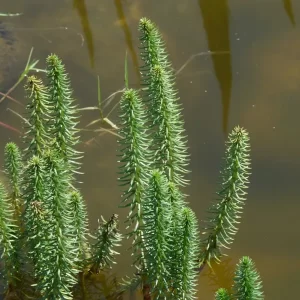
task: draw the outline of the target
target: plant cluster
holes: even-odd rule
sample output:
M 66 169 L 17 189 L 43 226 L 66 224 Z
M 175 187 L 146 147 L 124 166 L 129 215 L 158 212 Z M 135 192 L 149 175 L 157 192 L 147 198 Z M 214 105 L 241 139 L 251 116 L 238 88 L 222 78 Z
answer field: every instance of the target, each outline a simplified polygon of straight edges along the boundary
M 127 236 L 132 239 L 133 265 L 137 268 L 134 276 L 122 284 L 116 284 L 118 291 L 110 299 L 118 299 L 126 289 L 141 289 L 144 299 L 172 299 L 185 300 L 196 299 L 198 275 L 205 265 L 211 266 L 211 261 L 219 262 L 237 233 L 240 216 L 244 205 L 250 167 L 248 132 L 239 126 L 235 127 L 228 137 L 218 197 L 209 210 L 210 215 L 201 232 L 204 236 L 200 241 L 198 222 L 194 212 L 188 205 L 184 188 L 190 183 L 187 179 L 189 157 L 181 106 L 175 84 L 175 78 L 161 34 L 154 23 L 144 17 L 139 24 L 141 47 L 143 94 L 129 87 L 126 64 L 125 71 L 126 88 L 120 100 L 119 149 L 119 181 L 123 189 L 121 206 L 129 208 L 127 220 Z M 76 148 L 79 142 L 78 118 L 79 110 L 73 99 L 70 81 L 62 61 L 53 54 L 47 57 L 47 84 L 34 76 L 29 76 L 25 87 L 29 100 L 27 107 L 27 117 L 24 121 L 25 133 L 23 138 L 25 146 L 22 151 L 13 143 L 8 143 L 5 148 L 5 172 L 9 180 L 8 189 L 0 184 L 0 240 L 7 297 L 14 295 L 22 299 L 91 299 L 90 289 L 95 289 L 92 282 L 104 276 L 103 271 L 110 268 L 117 253 L 115 247 L 120 245 L 122 238 L 118 228 L 118 216 L 114 214 L 107 222 L 103 217 L 94 236 L 89 233 L 86 206 L 77 185 L 76 177 L 79 173 L 81 153 Z M 263 299 L 262 284 L 253 262 L 249 257 L 243 257 L 237 266 L 232 290 L 220 289 L 215 293 L 215 299 L 231 299 L 250 300 Z
M 80 192 L 76 185 L 76 175 L 80 166 L 81 153 L 76 150 L 76 145 L 80 142 L 77 128 L 79 112 L 73 98 L 69 79 L 61 60 L 53 54 L 47 57 L 47 85 L 41 79 L 34 76 L 29 76 L 26 83 L 25 88 L 29 102 L 26 111 L 27 116 L 24 120 L 24 148 L 22 152 L 15 143 L 8 143 L 5 148 L 5 173 L 9 180 L 9 186 L 0 185 L 0 236 L 2 256 L 4 263 L 3 274 L 6 285 L 6 296 L 11 297 L 15 295 L 22 299 L 32 297 L 39 299 L 74 299 L 74 286 L 79 283 L 82 277 L 98 273 L 112 264 L 115 251 L 112 249 L 121 238 L 117 224 L 117 217 L 106 223 L 100 223 L 95 237 L 90 235 L 88 229 L 88 221 L 86 207 Z

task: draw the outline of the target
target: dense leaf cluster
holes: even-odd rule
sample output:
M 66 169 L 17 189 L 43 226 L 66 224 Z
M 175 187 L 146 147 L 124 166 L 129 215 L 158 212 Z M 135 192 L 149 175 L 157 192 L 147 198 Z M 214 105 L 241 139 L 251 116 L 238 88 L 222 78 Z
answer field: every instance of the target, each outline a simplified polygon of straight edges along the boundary
M 250 170 L 249 137 L 245 129 L 238 126 L 233 129 L 228 138 L 218 197 L 209 210 L 210 215 L 201 233 L 204 237 L 200 240 L 197 217 L 188 204 L 183 189 L 188 183 L 186 176 L 189 157 L 181 105 L 175 85 L 175 78 L 161 34 L 154 23 L 144 17 L 139 24 L 141 46 L 143 95 L 129 87 L 126 63 L 125 79 L 126 87 L 120 101 L 119 152 L 119 182 L 123 189 L 121 206 L 129 208 L 127 220 L 128 237 L 132 239 L 132 249 L 136 273 L 120 287 L 113 281 L 119 291 L 108 296 L 118 298 L 125 290 L 142 288 L 144 299 L 170 299 L 187 300 L 196 299 L 198 274 L 206 264 L 211 267 L 213 262 L 220 262 L 223 252 L 233 241 L 238 229 L 239 219 L 244 205 Z M 73 96 L 69 77 L 62 62 L 54 53 L 47 57 L 47 85 L 35 76 L 29 76 L 25 87 L 28 99 L 24 138 L 25 146 L 22 152 L 15 143 L 8 143 L 5 148 L 5 173 L 8 178 L 8 187 L 0 183 L 0 241 L 7 298 L 12 292 L 20 298 L 49 299 L 92 299 L 87 287 L 98 288 L 94 281 L 105 277 L 103 272 L 111 268 L 115 261 L 116 249 L 123 237 L 119 232 L 118 215 L 114 214 L 107 222 L 103 217 L 94 235 L 89 234 L 87 210 L 82 196 L 76 185 L 76 176 L 79 170 L 81 154 L 78 150 L 79 138 L 78 122 L 79 112 Z M 220 289 L 215 292 L 215 299 L 263 300 L 262 283 L 250 257 L 243 257 L 237 265 L 232 290 Z M 107 290 L 107 286 L 103 284 L 100 291 Z

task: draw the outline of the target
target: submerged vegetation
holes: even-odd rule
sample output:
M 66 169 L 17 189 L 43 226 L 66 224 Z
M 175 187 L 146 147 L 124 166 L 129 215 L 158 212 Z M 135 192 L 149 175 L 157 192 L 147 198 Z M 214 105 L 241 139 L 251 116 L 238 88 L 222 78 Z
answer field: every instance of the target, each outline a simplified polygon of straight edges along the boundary
M 87 299 L 122 299 L 122 294 L 128 290 L 142 291 L 144 299 L 196 299 L 198 276 L 205 266 L 212 268 L 212 262 L 220 262 L 225 251 L 234 240 L 249 183 L 250 160 L 249 155 L 250 146 L 248 132 L 237 125 L 228 136 L 218 197 L 209 210 L 210 216 L 200 230 L 195 213 L 188 205 L 184 188 L 189 183 L 187 179 L 189 157 L 181 104 L 175 86 L 175 76 L 161 35 L 155 24 L 144 17 L 139 24 L 142 66 L 141 73 L 144 86 L 142 93 L 129 87 L 126 66 L 125 77 L 126 86 L 120 101 L 118 133 L 119 182 L 123 189 L 121 206 L 128 210 L 126 236 L 132 240 L 133 263 L 137 270 L 129 279 L 117 282 L 115 278 L 110 279 L 110 285 L 114 287 L 114 291 L 100 284 L 104 277 L 109 278 L 108 271 L 115 262 L 115 256 L 124 236 L 120 233 L 118 215 L 114 214 L 106 221 L 103 217 L 96 232 L 90 234 L 85 203 L 77 183 L 77 176 L 84 177 L 79 173 L 81 154 L 77 148 L 79 141 L 79 110 L 72 96 L 71 84 L 61 59 L 54 54 L 48 55 L 45 84 L 40 78 L 29 76 L 25 87 L 28 99 L 27 114 L 23 119 L 26 131 L 23 138 L 25 146 L 21 150 L 14 142 L 5 146 L 5 173 L 9 180 L 8 186 L 0 185 L 0 242 L 4 266 L 2 271 L 6 299 Z M 262 283 L 252 260 L 245 255 L 237 265 L 231 291 L 220 287 L 215 294 L 215 299 L 263 300 Z M 204 237 L 200 240 L 200 232 Z

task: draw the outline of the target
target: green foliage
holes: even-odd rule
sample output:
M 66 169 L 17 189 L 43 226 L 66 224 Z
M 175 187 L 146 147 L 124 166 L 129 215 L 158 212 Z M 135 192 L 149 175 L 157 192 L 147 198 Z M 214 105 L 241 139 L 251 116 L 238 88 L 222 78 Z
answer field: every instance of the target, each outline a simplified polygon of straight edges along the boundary
M 167 279 L 169 276 L 168 267 L 168 263 L 166 259 L 169 250 L 168 239 L 170 231 L 169 230 L 171 223 L 171 213 L 170 196 L 168 192 L 168 183 L 165 174 L 155 169 L 151 174 L 143 203 L 143 220 L 144 224 L 143 229 L 143 233 L 145 252 L 145 266 L 147 274 L 147 280 L 152 286 L 152 292 L 159 299 L 168 291 L 169 285 Z
M 171 207 L 171 218 L 168 238 L 169 250 L 167 256 L 169 259 L 168 266 L 169 276 L 169 280 L 172 284 L 173 294 L 180 293 L 182 290 L 181 276 L 184 275 L 180 272 L 182 271 L 182 261 L 183 257 L 182 253 L 182 238 L 184 234 L 184 218 L 183 211 L 186 207 L 186 204 L 184 200 L 184 196 L 179 189 L 173 182 L 168 182 L 168 193 L 170 197 L 169 199 Z M 199 246 L 199 240 L 197 239 L 193 241 Z
M 42 291 L 44 299 L 72 299 L 71 294 L 71 288 L 76 282 L 75 274 L 79 271 L 75 269 L 76 254 L 75 252 L 77 249 L 73 247 L 74 242 L 70 233 L 70 229 L 74 227 L 73 221 L 70 217 L 67 204 L 68 198 L 68 173 L 63 159 L 55 152 L 49 150 L 44 155 L 45 172 L 47 175 L 47 187 L 44 199 L 45 207 L 48 213 L 47 224 L 47 237 L 43 246 L 46 259 L 40 275 L 38 288 Z
M 226 289 L 222 288 L 220 288 L 215 294 L 215 300 L 231 300 L 231 297 L 229 293 Z
M 13 211 L 3 184 L 0 183 L 0 235 L 1 255 L 1 259 L 4 263 L 4 276 L 8 285 L 16 285 L 17 281 L 19 277 L 20 267 L 20 263 L 18 259 L 18 255 L 19 251 L 18 246 L 18 241 L 19 235 L 18 228 L 13 219 L 12 220 Z
M 141 266 L 141 256 L 140 249 L 142 246 L 141 235 L 142 209 L 141 205 L 143 192 L 147 183 L 146 180 L 147 176 L 146 175 L 150 166 L 150 159 L 149 140 L 146 128 L 146 120 L 145 109 L 141 102 L 141 99 L 136 91 L 130 88 L 123 93 L 120 103 L 120 117 L 121 121 L 119 133 L 123 138 L 119 141 L 120 147 L 119 153 L 121 165 L 120 170 L 121 177 L 119 178 L 120 184 L 126 188 L 123 194 L 122 205 L 124 207 L 130 206 L 130 213 L 128 217 L 128 227 L 132 227 L 130 234 L 134 236 L 133 246 L 133 250 L 135 253 L 135 259 L 134 263 L 139 267 Z
M 26 159 L 25 168 L 22 164 L 22 156 L 17 146 L 11 142 L 5 146 L 5 172 L 8 177 L 12 194 L 8 199 L 3 189 L 0 206 L 0 228 L 7 281 L 7 293 L 27 294 L 40 299 L 73 299 L 72 291 L 77 282 L 79 273 L 84 282 L 87 268 L 91 267 L 98 270 L 107 266 L 115 253 L 113 247 L 117 245 L 121 238 L 116 225 L 116 217 L 101 226 L 102 234 L 91 258 L 91 249 L 87 238 L 88 232 L 88 219 L 85 205 L 79 192 L 72 187 L 73 173 L 77 172 L 79 152 L 74 149 L 80 139 L 77 135 L 77 109 L 73 104 L 69 80 L 60 59 L 55 55 L 50 55 L 47 59 L 48 88 L 44 87 L 42 81 L 34 76 L 29 77 L 25 88 L 28 92 L 29 103 L 27 109 L 29 116 L 25 123 L 28 127 L 24 139 L 27 144 L 23 155 Z M 22 284 L 15 284 L 22 260 L 25 264 L 25 268 L 21 270 Z M 35 294 L 27 287 L 32 283 L 36 290 Z M 18 256 L 22 245 L 25 258 Z M 99 254 L 100 243 L 103 251 Z M 9 208 L 12 203 L 14 208 Z
M 77 107 L 74 103 L 74 99 L 72 97 L 72 91 L 70 82 L 64 66 L 56 54 L 52 54 L 47 57 L 47 75 L 49 82 L 48 87 L 48 91 L 50 99 L 50 102 L 53 107 L 51 112 L 51 116 L 54 121 L 51 123 L 50 131 L 53 137 L 56 148 L 61 154 L 64 159 L 68 164 L 68 166 L 73 173 L 78 171 L 80 163 L 78 161 L 81 157 L 81 153 L 76 150 L 75 147 L 79 142 L 78 129 L 76 128 L 79 116 Z
M 74 241 L 74 251 L 77 256 L 79 266 L 84 266 L 84 262 L 89 256 L 90 249 L 89 249 L 87 240 L 88 228 L 88 217 L 85 204 L 81 195 L 78 191 L 74 190 L 70 194 L 68 198 L 67 209 L 70 213 L 70 220 L 73 224 L 69 227 L 72 231 L 70 233 Z
M 15 143 L 10 142 L 6 144 L 4 153 L 5 165 L 5 173 L 9 180 L 11 193 L 10 197 L 14 207 L 14 211 L 16 212 L 16 218 L 19 218 L 21 211 L 20 212 L 21 207 L 21 203 L 20 199 L 21 195 L 21 179 L 23 166 L 22 161 L 21 153 L 18 147 Z
M 37 288 L 45 299 L 56 299 L 62 297 L 65 299 L 71 299 L 71 288 L 75 282 L 75 271 L 73 268 L 73 262 L 75 255 L 68 230 L 70 229 L 71 222 L 68 218 L 68 213 L 66 204 L 67 198 L 67 186 L 66 179 L 64 175 L 64 164 L 62 160 L 55 156 L 56 155 L 49 151 L 41 157 L 36 156 L 31 159 L 26 169 L 27 178 L 24 184 L 26 187 L 24 193 L 25 209 L 24 218 L 26 227 L 25 234 L 30 256 L 34 265 L 35 276 L 38 281 Z
M 28 248 L 30 258 L 32 259 L 35 270 L 39 268 L 39 263 L 42 263 L 43 257 L 43 248 L 39 248 L 39 245 L 45 240 L 46 233 L 45 226 L 47 217 L 45 209 L 46 209 L 44 201 L 46 185 L 45 178 L 45 169 L 40 157 L 34 155 L 29 161 L 25 168 L 24 173 L 27 175 L 22 183 L 24 188 L 23 197 L 25 207 L 22 219 L 25 224 L 25 229 L 24 234 Z M 35 251 L 38 247 L 40 251 Z
M 31 297 L 37 299 L 73 299 L 77 294 L 88 300 L 92 294 L 86 291 L 87 287 L 97 290 L 96 280 L 107 298 L 116 296 L 119 300 L 125 290 L 142 287 L 144 299 L 168 299 L 189 300 L 196 299 L 197 278 L 204 265 L 221 259 L 223 252 L 233 241 L 244 203 L 250 168 L 248 133 L 242 128 L 235 127 L 226 144 L 225 164 L 222 173 L 222 181 L 217 200 L 210 209 L 211 215 L 204 230 L 204 239 L 200 241 L 196 214 L 191 210 L 181 189 L 189 182 L 185 178 L 189 158 L 181 106 L 178 101 L 174 74 L 166 52 L 162 37 L 154 23 L 144 17 L 139 24 L 141 36 L 141 54 L 144 64 L 141 68 L 145 94 L 144 103 L 137 91 L 129 88 L 127 56 L 125 60 L 125 89 L 120 102 L 119 158 L 120 166 L 120 183 L 124 188 L 121 206 L 131 208 L 126 221 L 130 230 L 128 236 L 133 238 L 134 263 L 138 270 L 116 293 L 112 293 L 110 286 L 118 286 L 114 279 L 108 286 L 102 279 L 115 262 L 115 247 L 119 246 L 122 239 L 118 226 L 118 217 L 115 213 L 107 222 L 103 217 L 95 235 L 93 244 L 89 243 L 88 218 L 83 197 L 74 185 L 74 178 L 79 169 L 81 153 L 75 149 L 79 142 L 78 128 L 78 110 L 73 98 L 70 81 L 62 62 L 54 53 L 47 57 L 47 88 L 34 76 L 29 77 L 26 86 L 30 102 L 27 106 L 28 117 L 25 138 L 27 146 L 22 154 L 13 142 L 5 146 L 5 172 L 9 179 L 11 192 L 8 196 L 2 184 L 0 184 L 0 242 L 7 286 L 6 292 L 22 289 L 22 298 L 31 280 L 36 293 Z M 259 276 L 250 257 L 243 257 L 237 267 L 232 296 L 226 289 L 218 289 L 214 299 L 225 300 L 233 298 L 242 300 L 263 299 L 262 286 Z M 101 107 L 100 88 L 98 79 L 99 104 Z M 22 259 L 26 265 L 22 270 Z M 28 273 L 29 280 L 23 280 Z M 104 120 L 100 108 L 100 118 Z M 19 253 L 24 251 L 24 259 Z M 26 161 L 23 167 L 22 156 Z
M 204 230 L 205 238 L 202 239 L 201 246 L 200 265 L 207 263 L 210 264 L 211 258 L 219 261 L 222 254 L 221 249 L 224 248 L 228 249 L 228 246 L 233 242 L 235 233 L 237 233 L 240 215 L 245 201 L 246 190 L 248 183 L 249 171 L 250 167 L 249 150 L 249 139 L 248 134 L 245 129 L 239 127 L 235 127 L 230 135 L 226 144 L 225 165 L 221 173 L 222 181 L 220 191 L 217 193 L 219 197 L 209 210 L 211 215 Z
M 198 275 L 197 268 L 197 259 L 199 255 L 199 236 L 197 219 L 194 213 L 191 209 L 186 207 L 182 209 L 180 223 L 176 227 L 175 231 L 176 237 L 174 241 L 177 254 L 174 258 L 174 262 L 176 262 L 175 270 L 171 274 L 174 282 L 173 286 L 174 290 L 174 298 L 184 300 L 195 299 L 197 280 Z M 174 251 L 171 244 L 169 249 Z
M 154 167 L 164 170 L 169 181 L 179 185 L 185 185 L 189 182 L 184 178 L 187 172 L 186 167 L 188 163 L 187 144 L 184 134 L 184 124 L 181 113 L 182 109 L 178 101 L 177 91 L 174 88 L 175 80 L 160 33 L 156 27 L 150 20 L 144 18 L 140 20 L 139 28 L 141 35 L 141 56 L 144 64 L 141 70 L 144 85 L 146 86 L 146 99 L 148 106 L 152 132 L 152 147 L 155 152 L 154 159 Z
M 255 265 L 251 258 L 244 256 L 240 260 L 237 266 L 234 279 L 234 284 L 233 288 L 234 292 L 234 299 L 245 300 L 260 300 L 264 299 L 262 289 L 262 283 L 259 275 L 255 267 Z
M 27 106 L 27 110 L 29 115 L 28 123 L 25 124 L 26 131 L 24 136 L 25 140 L 28 144 L 28 146 L 25 150 L 25 154 L 26 158 L 36 155 L 40 156 L 43 150 L 49 143 L 49 138 L 46 127 L 49 117 L 49 109 L 50 109 L 48 96 L 47 91 L 41 80 L 33 76 L 29 76 L 25 88 L 28 92 L 28 98 L 31 100 Z
M 111 268 L 111 265 L 115 263 L 114 256 L 119 253 L 114 250 L 113 251 L 113 247 L 120 246 L 120 241 L 122 240 L 122 236 L 119 232 L 118 225 L 118 216 L 114 214 L 109 221 L 105 221 L 102 216 L 102 223 L 100 223 L 98 219 L 99 226 L 97 231 L 96 242 L 92 247 L 92 256 L 91 260 L 92 262 L 90 272 L 95 273 L 99 273 L 102 269 L 107 268 Z

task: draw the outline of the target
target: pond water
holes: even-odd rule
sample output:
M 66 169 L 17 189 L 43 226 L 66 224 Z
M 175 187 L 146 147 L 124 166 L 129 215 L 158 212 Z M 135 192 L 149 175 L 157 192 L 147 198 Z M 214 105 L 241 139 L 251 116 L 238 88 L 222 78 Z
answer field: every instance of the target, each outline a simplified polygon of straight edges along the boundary
M 213 299 L 213 293 L 219 287 L 229 287 L 232 279 L 228 276 L 242 255 L 249 255 L 255 262 L 263 281 L 266 299 L 297 299 L 300 273 L 300 220 L 299 216 L 300 144 L 300 1 L 294 0 L 193 0 L 165 0 L 161 1 L 117 0 L 112 1 L 80 0 L 25 1 L 17 0 L 1 2 L 1 12 L 23 12 L 21 17 L 0 17 L 3 26 L 14 35 L 13 47 L 1 47 L 0 54 L 1 69 L 0 83 L 2 92 L 12 86 L 24 66 L 31 47 L 35 47 L 33 57 L 40 60 L 39 67 L 43 69 L 45 57 L 54 52 L 63 59 L 72 80 L 75 96 L 79 101 L 81 107 L 95 106 L 97 102 L 97 75 L 100 75 L 103 99 L 124 86 L 124 52 L 128 50 L 130 83 L 135 87 L 139 85 L 138 22 L 144 15 L 156 22 L 164 36 L 174 68 L 178 70 L 177 85 L 184 108 L 185 126 L 188 134 L 191 157 L 191 185 L 188 189 L 189 201 L 200 220 L 206 218 L 206 210 L 215 196 L 221 160 L 224 152 L 224 142 L 229 131 L 236 125 L 241 125 L 249 131 L 251 142 L 252 174 L 248 198 L 239 231 L 231 250 L 227 252 L 230 258 L 225 265 L 216 268 L 216 277 L 207 276 L 207 271 L 202 273 L 199 280 L 199 299 Z M 91 140 L 97 134 L 85 131 L 82 136 L 84 154 L 82 191 L 88 206 L 91 228 L 95 228 L 100 215 L 109 218 L 112 213 L 118 213 L 123 221 L 127 213 L 126 209 L 119 209 L 120 189 L 117 184 L 116 137 L 108 133 Z M 7 107 L 22 113 L 23 107 L 6 99 L 0 106 L 0 121 L 21 130 L 20 119 L 6 110 Z M 130 257 L 123 248 L 114 271 L 119 277 L 130 273 Z M 10 139 L 20 144 L 19 133 L 0 126 L 0 150 Z M 82 113 L 81 128 L 98 117 L 96 112 L 86 111 Z M 11 95 L 19 101 L 25 103 L 22 83 Z M 120 98 L 116 97 L 104 111 L 108 114 Z M 113 122 L 117 122 L 116 110 L 108 116 Z M 0 164 L 4 164 L 2 154 Z

